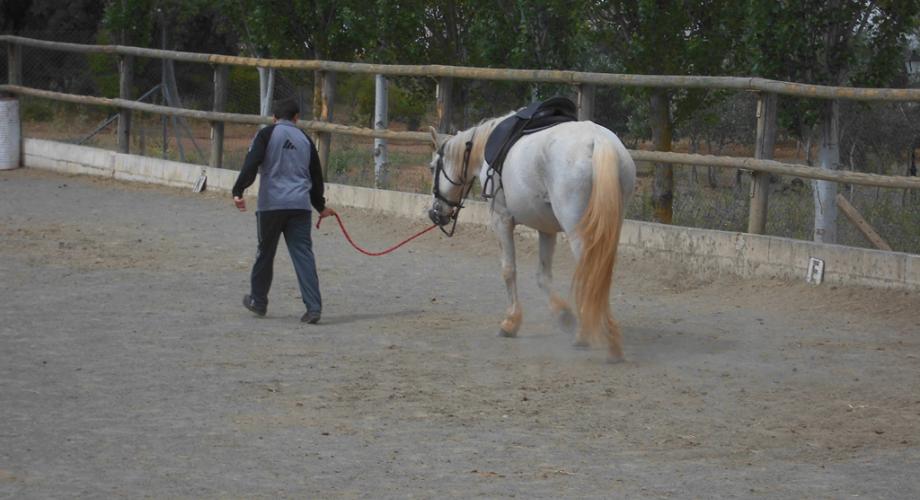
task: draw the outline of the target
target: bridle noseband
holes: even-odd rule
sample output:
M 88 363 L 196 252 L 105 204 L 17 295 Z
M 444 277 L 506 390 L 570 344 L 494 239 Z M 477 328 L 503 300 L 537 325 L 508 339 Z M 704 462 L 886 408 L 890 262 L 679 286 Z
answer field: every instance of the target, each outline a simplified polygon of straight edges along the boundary
M 436 165 L 434 176 L 433 194 L 436 200 L 443 203 L 454 210 L 450 213 L 449 217 L 453 222 L 449 231 L 444 228 L 447 224 L 443 225 L 439 224 L 439 229 L 450 238 L 454 233 L 460 210 L 464 207 L 463 203 L 468 196 L 472 188 L 474 179 L 468 177 L 470 157 L 473 145 L 473 137 L 470 140 L 466 142 L 463 157 L 461 176 L 455 181 L 449 177 L 445 169 L 443 160 L 445 150 L 446 142 L 441 145 L 438 150 L 438 159 Z M 461 187 L 461 195 L 459 201 L 453 201 L 448 199 L 440 193 L 439 185 L 441 174 L 451 185 Z M 464 185 L 466 185 L 466 189 L 462 190 Z

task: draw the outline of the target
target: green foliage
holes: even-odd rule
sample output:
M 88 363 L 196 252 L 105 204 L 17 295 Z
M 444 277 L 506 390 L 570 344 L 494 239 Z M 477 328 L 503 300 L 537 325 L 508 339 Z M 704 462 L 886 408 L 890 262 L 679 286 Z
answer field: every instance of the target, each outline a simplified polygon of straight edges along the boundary
M 232 113 L 258 114 L 259 108 L 259 77 L 258 72 L 254 69 L 249 67 L 231 66 L 229 70 L 228 79 L 228 86 L 229 94 L 234 97 L 226 102 L 226 111 Z
M 223 0 L 223 11 L 230 23 L 236 25 L 247 52 L 253 55 L 281 58 L 294 58 L 352 60 L 368 39 L 361 36 L 367 34 L 362 14 L 368 10 L 364 2 L 354 0 Z
M 134 45 L 147 46 L 151 45 L 155 19 L 154 14 L 154 0 L 121 0 L 108 2 L 103 19 L 102 26 L 108 31 L 110 38 L 126 45 Z
M 561 69 L 574 69 L 580 66 L 581 56 L 587 51 L 586 24 L 584 13 L 589 3 L 584 0 L 567 1 L 559 0 L 518 0 L 503 2 L 480 1 L 467 2 L 472 6 L 470 17 L 465 20 L 469 46 L 469 63 L 475 65 L 518 68 Z M 487 12 L 495 15 L 474 15 Z
M 331 182 L 338 182 L 347 181 L 351 184 L 355 183 L 359 185 L 367 184 L 369 176 L 368 172 L 371 172 L 370 177 L 372 182 L 373 162 L 374 164 L 373 155 L 370 148 L 343 147 L 333 148 L 330 153 L 328 170 Z
M 54 101 L 32 98 L 24 98 L 20 100 L 20 112 L 21 120 L 25 122 L 51 122 L 54 118 L 55 114 Z
M 100 0 L 71 0 L 64 2 L 57 0 L 6 0 L 0 2 L 0 32 L 41 31 L 57 33 L 95 31 L 103 14 L 104 2 Z
M 595 21 L 589 28 L 596 46 L 617 55 L 615 68 L 602 67 L 601 70 L 613 69 L 636 74 L 667 75 L 718 75 L 726 73 L 731 56 L 738 46 L 742 28 L 740 2 L 733 0 L 666 0 L 662 1 L 644 0 L 603 0 L 592 4 L 589 16 Z M 704 91 L 684 91 L 672 92 L 671 97 L 675 104 L 674 121 L 679 123 L 689 118 L 699 109 L 713 103 L 720 97 Z
M 888 86 L 904 72 L 902 52 L 908 35 L 917 28 L 920 2 L 912 1 L 867 2 L 860 0 L 789 0 L 769 1 L 747 0 L 745 4 L 742 46 L 732 55 L 736 70 L 750 75 L 795 82 L 829 85 L 874 86 Z M 800 136 L 820 119 L 819 103 L 814 101 L 782 99 L 779 108 L 781 126 Z
M 105 97 L 113 98 L 119 96 L 119 71 L 116 58 L 107 54 L 90 53 L 85 56 L 89 67 L 89 71 L 98 95 Z M 111 43 L 107 33 L 102 32 L 98 37 L 97 41 L 101 44 L 106 44 Z
M 406 122 L 410 129 L 416 129 L 425 115 L 432 97 L 431 93 L 419 88 L 412 89 L 417 82 L 410 79 L 390 79 L 388 83 L 388 118 L 392 121 Z M 354 121 L 368 127 L 373 127 L 373 123 L 375 108 L 375 78 L 365 75 L 349 75 L 340 82 L 340 91 L 342 98 L 352 102 L 352 116 Z

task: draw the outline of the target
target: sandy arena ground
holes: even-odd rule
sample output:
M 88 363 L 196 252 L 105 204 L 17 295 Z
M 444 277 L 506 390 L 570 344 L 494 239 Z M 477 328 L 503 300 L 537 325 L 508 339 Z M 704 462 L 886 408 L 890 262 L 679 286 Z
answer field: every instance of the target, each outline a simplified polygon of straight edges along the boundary
M 534 242 L 521 242 L 519 276 L 526 318 L 519 339 L 496 337 L 505 304 L 495 241 L 483 228 L 461 225 L 453 240 L 432 232 L 389 257 L 369 258 L 352 251 L 332 220 L 314 234 L 325 301 L 323 324 L 299 324 L 302 307 L 287 253 L 280 247 L 268 318 L 257 319 L 239 306 L 255 249 L 254 217 L 234 211 L 226 194 L 205 194 L 19 169 L 0 173 L 0 498 L 101 497 L 206 498 L 403 498 L 407 497 L 634 498 L 920 498 L 920 293 L 726 279 L 700 280 L 656 262 L 621 260 L 614 287 L 614 309 L 623 328 L 627 363 L 608 365 L 603 350 L 576 350 L 556 326 L 534 282 Z M 365 246 L 378 250 L 424 227 L 426 222 L 342 209 L 349 231 Z M 565 291 L 573 267 L 567 249 L 559 245 L 556 289 Z

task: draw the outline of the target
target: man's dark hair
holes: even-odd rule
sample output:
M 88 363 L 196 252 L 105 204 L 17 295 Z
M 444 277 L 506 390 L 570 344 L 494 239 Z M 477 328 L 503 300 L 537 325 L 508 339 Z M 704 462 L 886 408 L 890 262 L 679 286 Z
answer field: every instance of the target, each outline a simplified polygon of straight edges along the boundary
M 276 119 L 292 121 L 295 115 L 299 114 L 300 110 L 298 103 L 292 99 L 286 99 L 284 100 L 276 101 L 273 106 L 273 114 Z

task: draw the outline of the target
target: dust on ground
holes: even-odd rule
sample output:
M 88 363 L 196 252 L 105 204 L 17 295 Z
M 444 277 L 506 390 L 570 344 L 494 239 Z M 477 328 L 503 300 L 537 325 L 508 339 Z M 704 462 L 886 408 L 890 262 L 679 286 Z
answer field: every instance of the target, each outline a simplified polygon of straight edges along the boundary
M 227 196 L 25 170 L 0 174 L 0 497 L 443 497 L 609 498 L 614 497 L 834 497 L 915 498 L 920 496 L 920 293 L 763 280 L 703 279 L 658 262 L 621 258 L 614 283 L 613 306 L 623 330 L 627 363 L 607 365 L 603 350 L 576 350 L 556 326 L 535 283 L 536 242 L 520 239 L 518 272 L 525 319 L 519 339 L 496 336 L 506 302 L 494 239 L 484 228 L 460 225 L 454 239 L 432 232 L 387 257 L 368 258 L 352 250 L 331 220 L 313 233 L 325 303 L 322 325 L 300 325 L 302 307 L 289 259 L 280 247 L 267 318 L 254 318 L 240 306 L 255 248 L 254 216 L 234 211 Z M 413 220 L 342 208 L 343 219 L 356 241 L 373 250 L 384 248 L 428 225 L 422 216 Z M 573 263 L 562 241 L 557 251 L 556 290 L 566 292 Z

